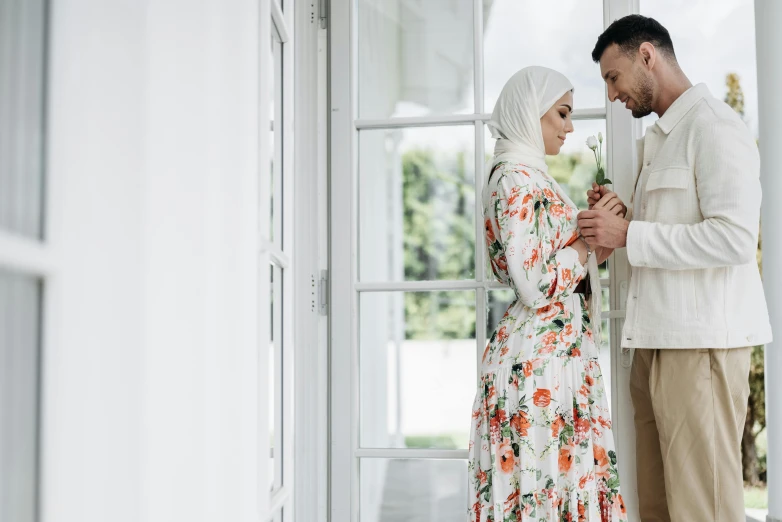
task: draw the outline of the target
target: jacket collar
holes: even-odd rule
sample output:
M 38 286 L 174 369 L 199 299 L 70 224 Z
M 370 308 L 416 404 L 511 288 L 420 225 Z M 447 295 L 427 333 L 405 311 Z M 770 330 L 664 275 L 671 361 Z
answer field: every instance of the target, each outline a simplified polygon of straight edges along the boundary
M 705 83 L 701 83 L 690 88 L 678 97 L 671 105 L 661 118 L 656 121 L 657 125 L 667 136 L 673 129 L 690 110 L 698 102 L 707 96 L 712 96 Z

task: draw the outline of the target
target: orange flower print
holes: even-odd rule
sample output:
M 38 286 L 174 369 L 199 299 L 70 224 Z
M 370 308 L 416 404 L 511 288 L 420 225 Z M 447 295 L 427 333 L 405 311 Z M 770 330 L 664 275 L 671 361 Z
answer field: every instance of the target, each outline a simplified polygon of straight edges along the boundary
M 580 491 L 585 489 L 587 484 L 592 478 L 592 474 L 588 473 L 581 478 L 579 482 L 579 487 Z
M 506 326 L 502 326 L 498 332 L 496 338 L 498 343 L 501 343 L 508 339 L 509 336 L 507 332 L 507 328 Z
M 515 461 L 515 457 L 513 449 L 508 442 L 504 442 L 500 444 L 499 451 L 500 468 L 504 473 L 509 474 L 513 472 L 514 468 Z
M 562 283 L 565 287 L 566 286 L 572 281 L 572 271 L 566 268 L 562 270 Z
M 541 339 L 541 343 L 545 345 L 549 345 L 554 344 L 557 340 L 557 335 L 554 331 L 550 331 L 544 335 Z
M 560 449 L 558 461 L 558 467 L 560 473 L 568 473 L 572 467 L 573 457 L 569 447 L 565 446 Z
M 490 387 L 488 393 L 487 400 L 491 401 L 495 396 L 496 398 L 496 389 L 493 385 L 491 386 Z
M 505 502 L 505 513 L 510 512 L 513 508 L 517 506 L 520 495 L 520 490 L 516 489 L 508 496 Z
M 565 210 L 563 206 L 554 204 L 549 207 L 549 212 L 553 217 L 558 218 L 562 217 L 565 213 Z
M 525 206 L 521 210 L 519 214 L 519 220 L 522 222 L 527 222 L 531 216 L 530 208 Z
M 507 355 L 508 351 L 509 353 L 509 347 L 507 346 L 505 346 L 501 349 L 500 354 L 501 357 Z
M 594 459 L 596 464 L 600 466 L 608 464 L 608 458 L 607 454 L 605 450 L 602 446 L 595 444 L 593 449 Z
M 522 201 L 522 205 L 526 207 L 532 200 L 533 198 L 534 197 L 530 194 L 526 194 L 523 199 Z
M 554 193 L 549 189 L 545 188 L 543 191 L 544 194 L 549 201 L 557 201 L 558 199 Z
M 596 478 L 608 480 L 610 478 L 609 469 L 609 462 L 607 454 L 603 447 L 595 443 L 594 450 L 595 474 Z
M 575 440 L 579 443 L 586 438 L 591 427 L 589 420 L 584 418 L 576 418 L 574 422 Z
M 519 435 L 524 437 L 528 435 L 528 428 L 530 427 L 530 423 L 525 412 L 521 411 L 511 418 L 510 425 Z
M 529 256 L 524 261 L 524 265 L 525 269 L 529 270 L 536 265 L 540 257 L 539 251 L 537 248 L 533 248 Z
M 488 244 L 491 245 L 496 242 L 496 239 L 492 225 L 491 219 L 486 219 L 485 222 L 486 239 Z
M 549 389 L 540 388 L 536 390 L 533 396 L 533 403 L 537 406 L 542 408 L 546 407 L 550 404 L 551 400 L 551 394 Z
M 552 438 L 557 438 L 561 429 L 565 426 L 564 418 L 560 415 L 553 421 L 551 426 L 552 430 Z
M 539 355 L 544 355 L 552 353 L 555 349 L 557 347 L 553 344 L 549 344 L 549 345 L 544 346 L 538 350 Z
M 553 319 L 559 315 L 564 312 L 564 304 L 560 302 L 555 302 L 550 305 L 538 309 L 536 313 L 541 321 L 549 321 Z
M 594 380 L 591 376 L 587 375 L 585 378 L 586 385 L 590 387 L 592 387 L 594 384 Z M 568 326 L 570 326 L 569 324 Z
M 579 500 L 578 503 L 578 522 L 585 522 L 586 518 L 585 515 L 586 515 L 585 508 L 583 501 Z
M 475 519 L 474 517 L 475 522 L 481 522 L 481 512 L 482 508 L 481 506 L 481 502 L 479 499 L 472 507 L 473 512 L 475 515 Z
M 626 510 L 624 502 L 621 494 L 617 494 L 617 502 L 619 506 L 620 510 L 620 512 L 624 515 L 626 514 Z
M 531 376 L 533 371 L 533 366 L 531 361 L 527 361 L 523 363 L 523 370 L 524 374 L 527 378 Z

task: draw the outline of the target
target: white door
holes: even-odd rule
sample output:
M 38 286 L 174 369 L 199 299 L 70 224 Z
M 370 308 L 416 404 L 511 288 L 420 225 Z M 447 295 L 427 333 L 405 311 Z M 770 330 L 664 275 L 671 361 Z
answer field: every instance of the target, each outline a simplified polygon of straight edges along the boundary
M 631 13 L 632 3 L 604 0 L 544 2 L 525 0 L 332 0 L 330 33 L 331 51 L 331 304 L 331 521 L 392 522 L 406 520 L 449 521 L 465 519 L 467 511 L 467 446 L 478 364 L 490 333 L 513 295 L 492 279 L 485 260 L 480 198 L 485 162 L 494 147 L 484 124 L 505 81 L 517 70 L 527 65 L 546 65 L 568 74 L 575 86 L 575 129 L 559 157 L 549 159 L 551 171 L 581 207 L 586 205 L 585 192 L 594 176 L 594 160 L 584 141 L 600 131 L 607 136 L 606 164 L 615 189 L 626 201 L 633 168 L 635 126 L 623 108 L 607 107 L 603 80 L 589 53 L 607 21 Z M 620 355 L 617 342 L 629 269 L 622 253 L 613 256 L 602 270 L 605 314 L 602 366 L 610 386 L 620 455 L 632 457 L 632 419 L 625 392 L 629 357 Z M 635 482 L 632 458 L 620 466 L 626 490 L 633 491 Z

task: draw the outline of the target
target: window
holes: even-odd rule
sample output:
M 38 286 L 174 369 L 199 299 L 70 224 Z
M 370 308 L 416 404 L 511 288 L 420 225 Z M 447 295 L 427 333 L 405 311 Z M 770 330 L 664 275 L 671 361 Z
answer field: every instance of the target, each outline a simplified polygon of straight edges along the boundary
M 0 469 L 0 520 L 35 522 L 38 518 L 40 412 L 40 387 L 45 313 L 48 307 L 46 287 L 48 279 L 56 268 L 45 224 L 47 200 L 44 155 L 46 84 L 47 3 L 43 0 L 9 0 L 0 5 L 0 32 L 3 36 L 3 49 L 9 51 L 0 54 L 0 362 Z

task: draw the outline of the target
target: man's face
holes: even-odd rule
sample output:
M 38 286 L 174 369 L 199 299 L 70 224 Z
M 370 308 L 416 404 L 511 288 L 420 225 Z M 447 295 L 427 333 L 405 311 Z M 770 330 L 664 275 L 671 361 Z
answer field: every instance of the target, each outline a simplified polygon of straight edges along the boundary
M 622 52 L 617 44 L 612 44 L 603 54 L 600 60 L 601 74 L 607 85 L 608 97 L 611 102 L 618 100 L 624 104 L 626 108 L 632 111 L 633 118 L 641 118 L 651 113 L 654 90 L 654 85 L 651 75 L 642 64 L 643 60 L 639 52 L 633 61 L 627 54 Z

